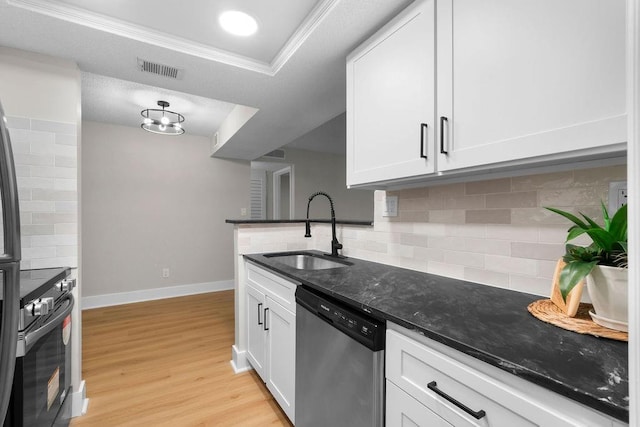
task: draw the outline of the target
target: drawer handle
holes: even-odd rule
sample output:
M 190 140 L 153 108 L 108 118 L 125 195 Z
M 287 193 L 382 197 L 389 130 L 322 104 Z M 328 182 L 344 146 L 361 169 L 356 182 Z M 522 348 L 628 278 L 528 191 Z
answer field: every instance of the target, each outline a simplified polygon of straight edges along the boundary
M 261 311 L 262 303 L 259 303 L 257 307 L 258 309 L 258 325 L 262 325 L 263 323 L 260 319 L 261 315 Z
M 267 308 L 264 309 L 264 331 L 268 331 L 269 329 L 267 325 L 267 314 L 269 310 L 268 306 Z
M 445 150 L 445 140 L 444 136 L 445 132 L 445 123 L 446 121 L 448 125 L 448 120 L 446 116 L 441 116 L 440 119 L 440 153 L 443 154 L 448 155 L 448 151 Z
M 477 419 L 480 419 L 486 416 L 486 412 L 483 410 L 478 411 L 474 411 L 470 408 L 458 401 L 441 390 L 437 386 L 436 381 L 433 381 L 428 384 L 428 388 L 433 391 L 437 394 L 458 407 Z
M 429 129 L 428 128 L 428 124 L 424 123 L 421 123 L 420 132 L 421 133 L 420 140 L 420 157 L 426 159 L 427 159 L 427 155 L 424 152 L 425 134 L 425 130 Z

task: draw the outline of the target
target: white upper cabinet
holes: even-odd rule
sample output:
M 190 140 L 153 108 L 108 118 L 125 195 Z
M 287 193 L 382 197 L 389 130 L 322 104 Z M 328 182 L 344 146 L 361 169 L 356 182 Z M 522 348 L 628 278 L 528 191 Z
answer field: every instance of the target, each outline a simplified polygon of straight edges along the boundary
M 439 133 L 443 147 L 439 147 L 438 170 L 443 171 L 514 161 L 556 159 L 567 154 L 572 157 L 587 149 L 597 153 L 611 151 L 614 145 L 626 142 L 625 71 L 625 0 L 495 0 L 479 2 L 475 0 L 439 0 L 437 13 L 438 31 L 437 102 Z
M 350 55 L 347 61 L 347 185 L 352 186 L 376 185 L 473 173 L 478 174 L 509 167 L 536 166 L 623 155 L 626 145 L 625 71 L 625 0 L 437 0 L 424 0 L 413 4 Z
M 431 173 L 435 170 L 434 132 L 435 118 L 435 1 L 430 0 L 409 7 L 379 33 L 350 55 L 347 65 L 347 181 L 350 185 Z

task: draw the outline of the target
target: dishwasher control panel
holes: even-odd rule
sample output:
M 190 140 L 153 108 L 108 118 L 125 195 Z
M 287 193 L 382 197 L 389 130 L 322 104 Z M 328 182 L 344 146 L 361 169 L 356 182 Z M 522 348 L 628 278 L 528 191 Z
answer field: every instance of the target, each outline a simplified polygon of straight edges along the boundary
M 304 287 L 299 286 L 296 291 L 296 302 L 320 317 L 344 333 L 366 346 L 374 350 L 380 350 L 384 348 L 385 322 L 366 315 L 357 311 L 358 309 L 354 307 L 350 307 L 343 303 L 334 300 L 327 296 L 319 294 Z

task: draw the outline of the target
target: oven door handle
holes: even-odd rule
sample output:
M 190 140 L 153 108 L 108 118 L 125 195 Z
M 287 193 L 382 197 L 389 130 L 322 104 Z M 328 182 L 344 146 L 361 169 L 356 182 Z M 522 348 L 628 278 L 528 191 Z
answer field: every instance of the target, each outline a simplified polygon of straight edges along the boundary
M 60 309 L 59 313 L 54 315 L 49 321 L 39 328 L 26 334 L 24 340 L 24 352 L 25 354 L 32 348 L 34 344 L 62 323 L 65 318 L 71 313 L 74 305 L 74 297 L 70 292 L 62 303 L 68 303 L 66 307 Z

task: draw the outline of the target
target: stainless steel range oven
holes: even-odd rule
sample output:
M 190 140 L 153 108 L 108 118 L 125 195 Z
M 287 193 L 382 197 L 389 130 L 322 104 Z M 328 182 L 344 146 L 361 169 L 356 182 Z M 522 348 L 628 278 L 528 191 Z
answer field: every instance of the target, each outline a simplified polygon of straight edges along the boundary
M 16 365 L 9 408 L 4 423 L 4 427 L 60 427 L 68 425 L 71 417 L 71 398 L 67 398 L 71 390 L 71 311 L 75 302 L 71 291 L 75 284 L 75 280 L 67 280 L 71 269 L 65 268 L 22 271 L 20 279 L 20 313 Z

